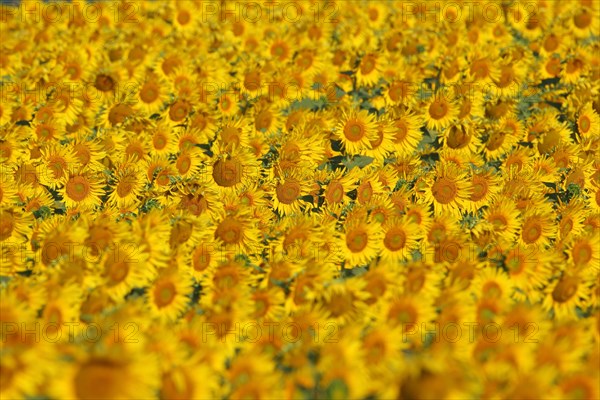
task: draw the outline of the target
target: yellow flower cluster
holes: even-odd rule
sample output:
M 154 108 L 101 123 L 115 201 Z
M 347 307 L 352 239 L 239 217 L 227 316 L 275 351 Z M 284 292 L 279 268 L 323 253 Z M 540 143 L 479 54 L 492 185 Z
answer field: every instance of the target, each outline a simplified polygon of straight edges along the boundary
M 594 0 L 370 1 L 166 1 L 28 2 L 0 6 L 0 324 L 0 397 L 68 399 L 243 399 L 390 399 L 599 399 L 600 353 L 600 3 Z

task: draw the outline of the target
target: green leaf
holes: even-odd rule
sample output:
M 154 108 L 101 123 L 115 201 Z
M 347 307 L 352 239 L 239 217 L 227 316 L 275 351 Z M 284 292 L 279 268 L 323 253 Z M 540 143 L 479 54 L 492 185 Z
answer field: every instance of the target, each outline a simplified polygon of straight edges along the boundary
M 339 379 L 335 379 L 329 386 L 326 391 L 327 399 L 337 399 L 344 400 L 349 398 L 349 391 L 346 383 Z
M 366 156 L 356 156 L 350 159 L 345 159 L 342 161 L 345 166 L 349 170 L 355 167 L 363 168 L 368 165 L 372 163 L 374 159 L 370 157 Z

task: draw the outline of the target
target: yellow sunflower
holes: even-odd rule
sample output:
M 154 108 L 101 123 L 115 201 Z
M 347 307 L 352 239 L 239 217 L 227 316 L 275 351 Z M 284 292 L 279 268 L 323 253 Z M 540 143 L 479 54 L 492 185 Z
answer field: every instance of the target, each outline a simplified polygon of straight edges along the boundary
M 586 284 L 583 277 L 579 274 L 565 271 L 559 278 L 550 283 L 544 291 L 545 295 L 542 304 L 545 310 L 553 313 L 554 318 L 560 321 L 577 318 L 575 307 L 581 308 L 586 300 L 588 294 L 586 288 Z
M 424 104 L 424 111 L 423 118 L 428 129 L 433 130 L 440 131 L 452 124 L 456 119 L 459 113 L 459 109 L 450 92 L 443 90 L 436 93 Z
M 418 242 L 421 238 L 419 231 L 419 226 L 410 217 L 405 216 L 401 217 L 393 217 L 386 221 L 382 225 L 382 233 L 380 238 L 383 242 L 379 246 L 382 260 L 403 261 L 412 259 L 411 251 L 414 250 Z
M 275 185 L 274 191 L 274 195 L 272 198 L 273 204 L 273 208 L 282 215 L 286 215 L 300 211 L 304 202 L 301 198 L 308 194 L 308 188 L 306 184 L 306 178 L 300 171 L 285 170 L 283 172 Z
M 234 151 L 218 154 L 214 158 L 214 162 L 209 167 L 207 173 L 209 182 L 213 182 L 219 190 L 226 191 L 236 191 L 245 185 L 258 179 L 260 175 L 260 167 L 256 159 L 245 149 L 238 149 Z
M 192 283 L 187 277 L 175 268 L 165 270 L 152 285 L 147 292 L 147 303 L 151 311 L 151 315 L 156 316 L 158 319 L 166 321 L 174 321 L 184 312 L 190 300 L 188 296 L 192 290 Z
M 373 86 L 378 83 L 378 82 L 381 77 L 381 72 L 382 66 L 383 56 L 376 53 L 368 53 L 363 55 L 358 63 L 356 74 L 357 84 L 360 86 Z
M 572 240 L 568 246 L 567 253 L 574 266 L 585 271 L 590 271 L 590 273 L 598 273 L 600 269 L 600 236 L 591 234 L 593 235 L 583 235 Z
M 407 155 L 411 154 L 416 150 L 417 146 L 422 138 L 422 134 L 420 129 L 423 124 L 423 119 L 416 114 L 406 111 L 408 112 L 397 113 L 390 122 L 390 131 L 393 144 L 397 153 L 401 155 Z
M 112 190 L 108 198 L 108 201 L 112 206 L 125 209 L 134 205 L 138 202 L 138 197 L 141 193 L 143 186 L 144 179 L 143 171 L 140 164 L 134 163 L 124 163 L 116 169 L 112 186 Z
M 519 238 L 520 243 L 527 246 L 536 246 L 541 249 L 544 249 L 556 236 L 556 225 L 551 215 L 546 214 L 533 211 L 527 211 L 522 216 L 521 232 Z
M 500 177 L 491 170 L 482 170 L 477 172 L 472 172 L 470 180 L 471 180 L 472 192 L 468 202 L 469 207 L 473 212 L 477 212 L 481 208 L 491 203 L 491 201 L 501 189 L 500 182 L 501 182 Z
M 137 99 L 139 107 L 149 116 L 159 112 L 168 99 L 168 88 L 165 82 L 160 77 L 153 74 L 149 74 L 144 81 L 139 83 L 139 88 L 137 94 Z
M 439 165 L 430 176 L 427 183 L 427 189 L 425 193 L 425 197 L 428 203 L 433 204 L 435 212 L 439 213 L 444 210 L 450 210 L 455 212 L 466 208 L 469 200 L 473 192 L 472 188 L 466 177 L 466 172 L 461 170 L 452 164 Z
M 358 280 L 345 280 L 342 282 L 336 282 L 329 285 L 321 292 L 313 294 L 320 303 L 323 303 L 322 307 L 329 315 L 330 320 L 337 325 L 342 326 L 356 319 L 366 307 L 365 299 L 369 296 L 364 290 L 365 282 Z
M 67 207 L 83 210 L 91 209 L 101 204 L 101 197 L 104 193 L 102 187 L 102 182 L 98 180 L 98 175 L 90 170 L 81 170 L 77 172 L 69 172 L 62 180 L 63 187 L 59 191 Z
M 587 103 L 580 111 L 577 117 L 577 126 L 579 134 L 582 138 L 591 135 L 598 134 L 600 127 L 600 117 L 596 111 L 592 108 L 592 103 Z
M 330 173 L 326 178 L 328 181 L 324 189 L 323 195 L 326 204 L 334 209 L 336 209 L 348 203 L 350 200 L 348 193 L 352 190 L 356 188 L 357 175 L 356 170 L 350 169 L 352 170 L 338 170 Z
M 367 264 L 371 260 L 376 257 L 380 247 L 381 237 L 381 233 L 374 225 L 358 220 L 346 221 L 344 231 L 339 240 L 338 248 L 342 249 L 347 267 L 353 267 Z
M 366 150 L 371 149 L 371 142 L 377 139 L 377 127 L 373 115 L 371 115 L 365 110 L 352 110 L 343 114 L 337 127 L 336 136 L 342 143 L 347 154 L 361 154 Z
M 400 328 L 402 333 L 402 343 L 408 344 L 415 343 L 420 344 L 425 341 L 422 330 L 422 324 L 432 322 L 436 316 L 436 311 L 431 300 L 420 300 L 411 295 L 396 294 L 389 296 L 386 300 L 377 316 L 378 320 L 387 325 Z
M 217 134 L 216 142 L 221 150 L 225 151 L 231 151 L 240 147 L 247 148 L 249 145 L 249 140 L 251 128 L 251 120 L 234 116 L 232 117 L 226 117 L 221 120 L 220 130 Z
M 200 173 L 204 171 L 202 162 L 206 157 L 200 149 L 196 148 L 192 148 L 188 150 L 182 151 L 178 154 L 173 166 L 178 176 L 184 179 L 192 179 L 198 176 Z
M 76 360 L 68 365 L 61 380 L 53 385 L 53 392 L 56 397 L 73 398 L 125 398 L 133 396 L 141 396 L 148 398 L 158 391 L 160 367 L 157 359 L 154 354 L 132 349 L 121 343 L 106 350 L 87 354 L 80 350 L 76 351 Z M 100 380 L 104 383 L 98 386 Z
M 146 262 L 147 254 L 141 250 L 139 243 L 126 240 L 122 240 L 111 244 L 113 245 L 102 254 L 102 258 L 100 263 L 101 273 L 107 293 L 113 300 L 119 303 L 125 301 L 125 297 L 133 288 L 146 286 L 149 282 L 147 271 L 143 270 L 147 268 Z
M 226 252 L 230 250 L 252 254 L 259 250 L 257 246 L 261 238 L 259 230 L 255 227 L 250 215 L 240 210 L 237 214 L 228 215 L 224 212 L 220 212 L 219 218 L 215 222 L 213 229 L 214 239 L 223 247 Z

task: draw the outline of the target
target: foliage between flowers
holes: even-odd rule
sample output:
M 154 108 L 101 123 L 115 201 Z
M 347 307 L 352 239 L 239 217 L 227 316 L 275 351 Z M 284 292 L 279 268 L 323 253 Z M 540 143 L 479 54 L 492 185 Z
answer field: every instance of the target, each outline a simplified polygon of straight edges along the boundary
M 0 85 L 0 265 L 1 398 L 364 398 L 598 398 L 600 261 L 599 5 L 596 1 L 478 1 L 468 14 L 462 2 L 297 1 L 289 2 L 206 2 L 197 0 L 81 3 L 24 2 L 16 6 L 0 5 Z

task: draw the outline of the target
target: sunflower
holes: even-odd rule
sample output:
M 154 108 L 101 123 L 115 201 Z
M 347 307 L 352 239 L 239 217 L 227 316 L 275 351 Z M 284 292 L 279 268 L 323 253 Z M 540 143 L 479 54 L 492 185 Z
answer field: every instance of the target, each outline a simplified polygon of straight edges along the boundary
M 275 371 L 276 366 L 273 360 L 269 357 L 261 353 L 255 348 L 251 348 L 242 352 L 232 360 L 231 366 L 226 372 L 227 381 L 230 392 L 229 396 L 233 399 L 253 398 L 260 399 L 266 398 L 271 394 L 277 397 L 282 397 L 282 392 L 278 385 L 278 375 Z M 257 377 L 253 380 L 249 377 Z
M 519 212 L 512 201 L 504 197 L 497 197 L 483 213 L 483 219 L 490 223 L 495 231 L 502 240 L 502 243 L 509 243 L 513 241 L 520 230 L 521 226 Z
M 260 289 L 253 292 L 251 297 L 254 307 L 254 311 L 252 315 L 252 318 L 259 321 L 269 321 L 280 320 L 285 313 L 284 305 L 285 297 L 282 289 L 276 286 L 266 289 Z
M 200 5 L 195 2 L 190 2 L 189 4 L 183 3 L 184 4 L 176 3 L 171 11 L 172 23 L 177 32 L 183 35 L 188 35 L 196 31 L 200 23 L 199 15 L 202 13 L 197 9 Z
M 592 103 L 587 103 L 581 110 L 578 114 L 577 119 L 577 126 L 579 135 L 583 138 L 589 135 L 593 135 L 593 131 L 597 134 L 600 127 L 600 117 L 597 113 L 592 106 Z
M 596 235 L 582 235 L 570 242 L 568 246 L 567 252 L 569 259 L 575 267 L 593 273 L 598 273 L 600 269 L 600 238 Z
M 118 223 L 111 219 L 106 213 L 98 214 L 98 220 L 85 215 L 81 216 L 83 225 L 86 231 L 85 239 L 83 241 L 83 245 L 88 248 L 84 251 L 88 256 L 90 261 L 95 261 L 101 257 L 104 253 L 108 251 L 110 247 L 126 238 L 127 230 L 124 223 Z
M 337 128 L 336 136 L 342 143 L 347 154 L 361 154 L 363 151 L 371 148 L 370 142 L 376 140 L 376 126 L 374 117 L 365 110 L 356 111 L 356 109 L 343 114 Z
M 277 166 L 275 170 L 276 175 L 279 168 L 282 170 L 291 169 L 303 169 L 301 168 L 311 169 L 320 164 L 322 159 L 325 158 L 325 150 L 321 141 L 316 135 L 311 135 L 307 128 L 305 122 L 293 130 L 294 131 L 282 137 L 278 142 L 280 146 Z
M 156 280 L 147 292 L 147 303 L 150 309 L 151 314 L 161 320 L 170 321 L 174 321 L 184 312 L 189 301 L 188 295 L 192 290 L 192 285 L 185 275 L 180 273 L 177 269 L 172 268 L 164 271 Z
M 0 126 L 4 126 L 4 125 L 9 123 L 12 119 L 12 108 L 10 105 L 10 103 L 6 102 L 5 104 L 4 100 L 0 106 Z
M 503 263 L 507 270 L 511 281 L 518 291 L 514 293 L 514 297 L 518 299 L 521 297 L 530 298 L 551 279 L 553 270 L 552 263 L 553 259 L 551 254 L 538 251 L 534 248 L 528 247 L 518 244 L 511 247 L 507 248 L 508 244 L 499 246 L 495 249 L 491 249 L 488 254 L 489 258 Z
M 41 122 L 34 120 L 31 124 L 31 128 L 30 128 L 35 135 L 38 143 L 42 144 L 51 143 L 52 141 L 64 139 L 65 131 L 65 124 L 58 119 L 55 118 L 47 121 Z
M 389 119 L 383 116 L 379 117 L 377 122 L 375 138 L 369 142 L 370 146 L 361 150 L 364 155 L 371 157 L 380 162 L 383 162 L 388 155 L 393 152 L 394 148 L 392 139 L 394 130 Z
M 379 55 L 376 53 L 368 53 L 363 55 L 358 63 L 356 73 L 356 78 L 358 86 L 366 86 L 368 87 L 373 86 L 378 83 L 378 82 L 381 77 L 381 72 L 383 61 L 383 56 Z
M 558 55 L 554 54 L 555 55 L 548 55 L 544 57 L 539 59 L 539 66 L 538 70 L 541 78 L 544 79 L 548 79 L 559 78 L 563 73 L 563 69 L 564 67 L 561 63 L 561 59 Z
M 80 132 L 75 135 L 74 140 L 68 145 L 71 147 L 76 159 L 83 168 L 88 168 L 93 171 L 99 171 L 104 169 L 104 165 L 100 162 L 106 155 L 99 140 L 95 139 L 88 139 L 84 133 Z
M 401 155 L 408 155 L 414 152 L 422 138 L 422 134 L 420 129 L 423 124 L 422 118 L 416 114 L 407 111 L 394 116 L 391 120 L 389 126 L 392 141 L 394 145 L 396 152 Z
M 468 62 L 467 75 L 470 80 L 479 84 L 484 85 L 493 83 L 494 79 L 498 78 L 499 73 L 494 62 L 497 56 L 497 49 L 490 49 L 490 53 L 485 55 L 478 52 L 472 52 L 468 57 Z
M 346 280 L 341 282 L 336 282 L 329 285 L 320 293 L 312 293 L 309 298 L 315 296 L 319 303 L 323 302 L 323 307 L 329 315 L 330 320 L 339 326 L 343 326 L 356 319 L 366 305 L 365 300 L 368 295 L 364 290 L 365 283 L 360 280 Z
M 589 190 L 589 194 L 588 201 L 587 201 L 591 209 L 596 213 L 600 213 L 600 184 L 594 184 Z
M 6 207 L 12 206 L 17 200 L 17 191 L 15 188 L 15 183 L 13 177 L 6 172 L 3 168 L 0 172 L 0 206 L 3 210 Z
M 439 92 L 434 95 L 425 103 L 424 108 L 426 111 L 424 114 L 424 120 L 426 125 L 429 130 L 435 130 L 440 131 L 452 124 L 458 116 L 459 110 L 456 102 L 447 97 L 448 93 L 443 93 Z
M 378 196 L 384 194 L 384 187 L 381 182 L 377 179 L 379 170 L 375 169 L 372 169 L 369 171 L 365 169 L 364 177 L 360 180 L 358 185 L 356 189 L 356 200 L 359 204 L 363 205 L 370 204 L 374 196 Z
M 514 96 L 519 93 L 520 85 L 523 78 L 526 73 L 526 67 L 521 63 L 515 62 L 511 63 L 503 62 L 498 66 L 498 78 L 493 80 L 494 82 L 494 95 L 498 97 L 507 96 Z
M 301 172 L 296 172 L 289 170 L 285 170 L 281 175 L 278 181 L 275 185 L 273 200 L 273 209 L 282 215 L 286 215 L 300 211 L 303 204 L 302 197 L 308 194 L 308 189 L 305 178 Z
M 224 92 L 220 94 L 216 100 L 217 106 L 217 110 L 225 117 L 233 117 L 237 115 L 240 109 L 238 100 L 240 96 L 235 93 Z
M 382 307 L 377 317 L 380 322 L 392 327 L 397 327 L 401 329 L 403 343 L 422 343 L 421 327 L 423 323 L 429 323 L 435 320 L 436 314 L 435 308 L 433 306 L 432 301 L 428 300 L 418 299 L 411 295 L 395 294 L 388 297 Z
M 338 170 L 330 173 L 327 177 L 327 181 L 323 194 L 326 205 L 334 209 L 343 206 L 349 202 L 350 200 L 348 193 L 356 188 L 357 175 L 356 170 L 353 169 L 349 170 Z
M 16 398 L 21 397 L 34 396 L 40 392 L 37 386 L 43 384 L 45 376 L 49 375 L 51 363 L 48 362 L 47 357 L 52 357 L 52 353 L 31 344 L 29 349 L 24 351 L 14 351 L 17 349 L 6 349 L 6 355 L 2 357 L 0 364 L 6 376 L 3 380 L 3 386 L 0 392 L 3 397 Z M 23 322 L 20 329 L 26 330 L 27 328 L 36 325 Z M 40 354 L 45 354 L 41 358 Z
M 43 163 L 40 166 L 43 173 L 39 174 L 40 182 L 44 185 L 51 187 L 50 188 L 55 189 L 60 185 L 60 181 L 72 170 L 75 168 L 75 156 L 71 150 L 67 147 L 61 147 L 54 145 L 50 145 L 41 150 Z
M 82 300 L 83 290 L 77 283 L 72 282 L 62 282 L 60 288 L 54 288 L 54 282 L 50 281 L 47 285 L 47 294 L 46 301 L 41 311 L 41 318 L 44 324 L 47 324 L 49 328 L 45 328 L 52 331 L 51 334 L 56 334 L 65 323 L 72 322 L 78 320 L 79 314 L 79 306 Z
M 53 391 L 56 397 L 75 398 L 93 398 L 97 399 L 114 398 L 126 398 L 139 395 L 149 399 L 158 389 L 159 366 L 157 358 L 154 354 L 128 348 L 123 344 L 118 344 L 116 347 L 86 355 L 81 351 L 76 351 L 76 360 L 67 365 L 63 379 L 53 385 Z M 104 383 L 98 386 L 99 381 Z
M 560 395 L 564 398 L 575 398 L 578 396 L 585 398 L 591 399 L 600 397 L 600 392 L 594 378 L 587 375 L 586 373 L 581 372 L 562 379 L 558 385 L 560 390 Z
M 326 65 L 323 59 L 323 54 L 309 46 L 300 49 L 295 54 L 293 63 L 296 70 L 297 70 L 310 81 L 317 74 L 325 69 Z
M 380 245 L 380 238 L 381 234 L 374 225 L 365 222 L 360 220 L 354 220 L 350 221 L 346 221 L 343 234 L 340 237 L 338 246 L 343 253 L 348 267 L 360 266 L 366 264 L 377 255 Z
M 382 261 L 388 260 L 395 261 L 402 260 L 404 261 L 412 258 L 411 252 L 416 247 L 418 242 L 421 238 L 417 225 L 410 217 L 405 216 L 401 217 L 393 217 L 386 221 L 382 225 L 382 232 L 381 236 L 382 244 L 378 247 L 381 249 L 380 253 Z
M 501 269 L 488 267 L 477 271 L 470 287 L 478 298 L 489 298 L 499 300 L 505 302 L 511 298 L 514 288 L 514 284 L 506 273 Z
M 531 211 L 527 211 L 522 216 L 521 232 L 519 238 L 520 243 L 526 246 L 538 246 L 538 248 L 545 248 L 545 246 L 549 245 L 556 235 L 556 226 L 551 216 L 547 214 Z
M 147 256 L 146 262 L 155 268 L 147 268 L 148 276 L 153 278 L 154 270 L 161 270 L 169 265 L 170 245 L 178 243 L 186 238 L 186 234 L 194 233 L 196 226 L 186 223 L 177 228 L 172 228 L 173 224 L 177 225 L 181 218 L 177 218 L 170 219 L 168 215 L 162 212 L 160 208 L 152 208 L 132 222 L 132 228 L 135 235 L 141 240 L 139 251 L 143 251 Z
M 226 116 L 221 121 L 220 126 L 220 130 L 217 134 L 216 143 L 222 151 L 233 151 L 239 148 L 248 148 L 251 129 L 251 121 L 247 118 L 242 118 L 235 116 L 230 117 Z
M 101 110 L 96 117 L 96 124 L 101 127 L 105 128 L 118 127 L 122 127 L 139 117 L 140 112 L 136 107 L 135 99 L 133 94 L 126 94 L 121 98 L 110 101 L 103 105 Z
M 540 41 L 540 54 L 543 56 L 548 56 L 554 54 L 564 54 L 565 48 L 567 46 L 570 44 L 570 40 L 562 28 L 556 27 L 558 29 L 554 29 L 551 31 L 546 33 Z
M 134 163 L 123 163 L 117 167 L 114 173 L 114 179 L 111 192 L 108 198 L 108 203 L 114 207 L 123 208 L 127 208 L 135 205 L 141 192 L 143 184 L 143 178 L 141 165 Z
M 207 365 L 194 359 L 187 360 L 181 365 L 174 366 L 167 371 L 163 372 L 161 380 L 160 397 L 165 399 L 194 398 L 212 398 L 217 396 L 217 385 L 215 384 L 214 371 Z
M 488 159 L 491 160 L 497 159 L 510 152 L 514 145 L 516 145 L 518 141 L 518 137 L 514 134 L 512 130 L 505 129 L 503 125 L 491 125 L 489 129 L 489 134 L 486 141 L 482 145 L 482 149 Z
M 569 30 L 578 38 L 585 38 L 591 36 L 598 36 L 600 33 L 600 25 L 598 22 L 598 10 L 597 5 L 594 6 L 593 2 L 589 2 L 589 7 L 581 7 L 575 3 L 573 5 L 571 11 L 569 9 L 567 21 Z
M 230 250 L 242 252 L 249 254 L 256 252 L 258 248 L 257 245 L 260 239 L 260 232 L 251 221 L 251 215 L 241 211 L 236 215 L 227 215 L 222 212 L 215 224 L 213 234 L 215 239 L 226 250 Z
M 179 95 L 168 107 L 168 116 L 171 122 L 177 124 L 181 124 L 190 116 L 193 111 L 193 101 L 187 97 L 183 95 Z
M 214 183 L 220 191 L 237 191 L 249 183 L 257 180 L 260 176 L 261 170 L 256 159 L 245 149 L 238 149 L 231 152 L 225 152 L 215 155 L 214 159 L 208 169 L 207 173 L 209 182 Z
M 31 214 L 27 213 L 27 214 L 17 209 L 3 208 L 0 211 L 1 220 L 0 225 L 0 241 L 8 245 L 15 243 L 22 243 L 31 237 L 33 218 Z
M 192 179 L 198 176 L 201 171 L 204 171 L 202 162 L 205 157 L 201 150 L 197 148 L 194 148 L 180 152 L 175 160 L 174 164 L 174 168 L 178 176 L 184 179 Z
M 294 55 L 294 48 L 296 44 L 290 36 L 283 32 L 280 33 L 269 38 L 264 42 L 264 55 L 266 59 L 272 60 L 282 65 L 289 63 Z
M 446 268 L 434 263 L 429 263 L 422 260 L 414 262 L 409 261 L 404 270 L 403 268 L 403 277 L 402 281 L 403 293 L 406 295 L 412 294 L 426 301 L 436 299 L 440 296 L 441 285 L 446 273 Z
M 168 99 L 168 89 L 166 84 L 160 77 L 153 74 L 148 74 L 143 82 L 140 82 L 137 94 L 137 101 L 140 108 L 143 111 L 149 116 L 158 113 L 162 108 Z
M 149 283 L 149 276 L 146 267 L 147 253 L 141 251 L 139 244 L 131 241 L 122 240 L 113 244 L 107 251 L 103 253 L 100 264 L 102 271 L 101 275 L 108 294 L 114 301 L 119 302 L 125 301 L 125 295 L 129 293 L 131 289 L 138 287 L 143 287 Z
M 565 243 L 569 240 L 580 236 L 584 231 L 584 223 L 586 214 L 585 207 L 585 202 L 581 201 L 572 201 L 567 204 L 561 205 L 556 209 L 560 214 L 560 219 L 558 222 L 558 238 L 561 243 Z
M 446 210 L 458 211 L 460 209 L 466 209 L 467 203 L 473 192 L 472 188 L 466 177 L 466 172 L 462 171 L 452 164 L 445 164 L 437 167 L 434 174 L 429 177 L 425 197 L 428 203 L 432 204 L 436 213 Z
M 560 77 L 562 81 L 568 84 L 575 84 L 579 81 L 586 75 L 586 71 L 587 67 L 586 62 L 587 57 L 586 56 L 581 49 L 577 48 L 570 54 L 569 54 L 565 63 L 565 67 L 561 71 Z
M 482 170 L 477 172 L 473 172 L 470 179 L 473 190 L 469 199 L 469 207 L 473 212 L 477 212 L 481 208 L 491 203 L 491 201 L 501 189 L 499 176 L 495 174 L 492 170 Z
M 151 155 L 167 155 L 177 153 L 177 139 L 173 127 L 168 122 L 168 120 L 162 119 L 157 122 L 154 126 L 149 129 L 149 133 L 151 134 L 151 146 L 149 150 Z
M 360 398 L 367 397 L 368 384 L 367 379 L 368 375 L 366 366 L 360 362 L 365 358 L 363 352 L 356 329 L 347 331 L 340 337 L 323 347 L 316 369 L 322 375 L 322 385 L 329 388 L 328 392 L 332 398 Z
M 576 307 L 582 308 L 587 296 L 584 278 L 580 274 L 565 271 L 560 277 L 549 284 L 544 291 L 545 295 L 543 299 L 542 305 L 545 310 L 553 313 L 555 319 L 560 320 L 576 319 Z
M 93 171 L 84 169 L 77 172 L 73 171 L 64 176 L 62 180 L 62 187 L 59 191 L 67 207 L 74 208 L 82 210 L 91 209 L 101 204 L 101 200 L 100 196 L 104 194 L 102 188 L 102 182 L 99 181 L 97 175 Z

